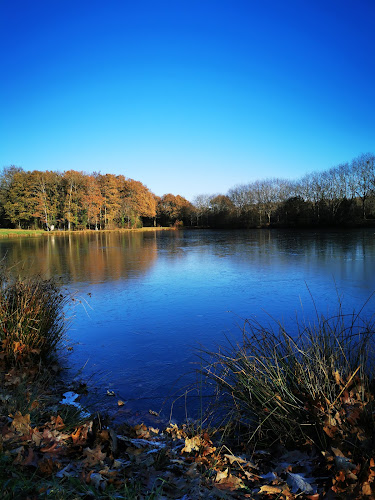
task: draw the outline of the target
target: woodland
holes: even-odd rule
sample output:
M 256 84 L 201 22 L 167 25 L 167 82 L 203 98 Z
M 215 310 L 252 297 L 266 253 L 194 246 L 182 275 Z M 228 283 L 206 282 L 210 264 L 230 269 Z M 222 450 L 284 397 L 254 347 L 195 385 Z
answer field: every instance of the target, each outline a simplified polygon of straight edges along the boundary
M 258 180 L 230 188 L 226 194 L 203 194 L 196 196 L 192 202 L 181 196 L 168 193 L 160 197 L 151 192 L 142 182 L 121 175 L 93 173 L 71 170 L 63 172 L 34 170 L 30 172 L 14 165 L 4 167 L 0 173 L 0 226 L 6 228 L 58 230 L 110 229 L 133 228 L 148 226 L 188 226 L 220 228 L 285 227 L 353 226 L 375 224 L 375 156 L 371 153 L 364 153 L 350 161 L 320 172 L 312 172 L 296 180 L 277 178 Z

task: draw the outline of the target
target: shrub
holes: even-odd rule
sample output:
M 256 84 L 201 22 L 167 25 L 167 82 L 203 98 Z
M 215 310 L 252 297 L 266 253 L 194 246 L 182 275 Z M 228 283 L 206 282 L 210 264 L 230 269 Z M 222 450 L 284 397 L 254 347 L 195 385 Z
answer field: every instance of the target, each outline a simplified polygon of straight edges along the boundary
M 218 353 L 203 352 L 202 357 L 206 363 L 203 370 L 209 381 L 215 382 L 221 411 L 231 424 L 236 423 L 244 432 L 248 441 L 256 441 L 262 444 L 279 443 L 292 446 L 309 442 L 324 450 L 327 445 L 345 441 L 356 447 L 359 443 L 362 449 L 374 440 L 374 401 L 373 342 L 374 326 L 372 320 L 364 321 L 358 314 L 344 315 L 340 306 L 338 314 L 329 318 L 317 315 L 314 323 L 296 323 L 294 332 L 288 333 L 281 323 L 275 322 L 276 326 L 263 326 L 252 320 L 245 321 L 242 344 L 232 345 Z
M 64 307 L 69 297 L 61 292 L 54 280 L 46 280 L 39 277 L 32 277 L 24 280 L 11 278 L 3 272 L 0 277 L 0 339 L 1 357 L 9 364 L 22 363 L 33 358 L 43 362 L 51 358 L 62 344 L 66 332 L 67 324 L 64 314 Z

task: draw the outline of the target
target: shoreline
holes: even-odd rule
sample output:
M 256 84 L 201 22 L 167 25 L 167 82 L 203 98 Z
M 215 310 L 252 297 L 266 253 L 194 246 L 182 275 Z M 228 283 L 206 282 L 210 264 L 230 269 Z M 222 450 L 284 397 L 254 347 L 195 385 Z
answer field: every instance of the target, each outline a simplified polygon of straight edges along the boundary
M 42 230 L 14 229 L 10 229 L 0 228 L 0 238 L 28 237 L 53 236 L 58 236 L 76 234 L 95 234 L 99 233 L 128 232 L 143 232 L 166 231 L 174 231 L 177 229 L 174 227 L 144 227 L 142 228 L 129 228 L 109 229 L 93 230 L 89 229 L 69 231 L 61 230 L 48 231 Z

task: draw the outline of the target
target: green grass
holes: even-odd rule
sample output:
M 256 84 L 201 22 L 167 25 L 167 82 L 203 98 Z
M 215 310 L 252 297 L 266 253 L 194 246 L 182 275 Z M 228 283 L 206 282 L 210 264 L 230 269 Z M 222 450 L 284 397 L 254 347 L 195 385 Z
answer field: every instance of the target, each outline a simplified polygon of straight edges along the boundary
M 95 231 L 86 229 L 73 231 L 66 231 L 57 229 L 52 232 L 48 232 L 44 230 L 37 230 L 15 229 L 8 229 L 0 228 L 0 238 L 24 237 L 47 236 L 56 235 L 73 234 L 80 234 L 98 232 L 144 232 L 155 231 L 172 230 L 176 228 L 164 227 L 143 227 L 141 228 L 131 228 L 104 230 Z
M 24 236 L 22 237 L 29 236 L 38 236 L 47 234 L 46 231 L 42 230 L 34 230 L 12 229 L 8 229 L 0 228 L 0 238 L 3 237 L 15 237 Z

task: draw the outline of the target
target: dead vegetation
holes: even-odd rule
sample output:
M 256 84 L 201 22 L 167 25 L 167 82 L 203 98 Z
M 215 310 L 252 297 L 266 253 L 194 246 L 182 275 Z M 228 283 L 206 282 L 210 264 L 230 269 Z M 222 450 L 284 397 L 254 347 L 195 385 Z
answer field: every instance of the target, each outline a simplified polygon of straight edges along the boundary
M 61 316 L 45 330 L 47 324 L 43 315 L 51 301 L 57 309 L 66 299 L 52 283 L 38 281 L 30 284 L 13 283 L 2 287 L 2 342 L 0 350 L 0 486 L 3 499 L 36 499 L 43 498 L 66 499 L 88 498 L 161 499 L 217 499 L 224 498 L 285 499 L 306 498 L 311 500 L 340 498 L 351 499 L 375 498 L 375 462 L 373 348 L 373 324 L 357 315 L 346 316 L 341 313 L 328 319 L 318 315 L 316 323 L 298 326 L 296 335 L 289 334 L 279 323 L 276 330 L 247 322 L 242 344 L 217 353 L 202 355 L 207 361 L 203 370 L 216 387 L 222 420 L 215 428 L 202 428 L 201 423 L 186 425 L 171 424 L 164 429 L 124 423 L 116 428 L 112 428 L 110 420 L 81 407 L 76 387 L 65 387 L 57 376 L 60 368 L 53 355 L 64 335 L 64 322 Z M 52 342 L 48 351 L 45 343 L 48 339 Z

